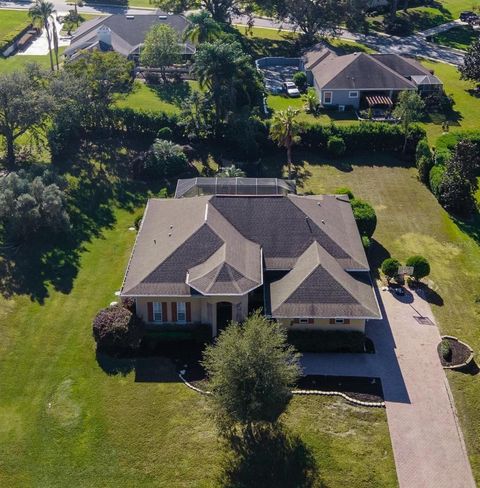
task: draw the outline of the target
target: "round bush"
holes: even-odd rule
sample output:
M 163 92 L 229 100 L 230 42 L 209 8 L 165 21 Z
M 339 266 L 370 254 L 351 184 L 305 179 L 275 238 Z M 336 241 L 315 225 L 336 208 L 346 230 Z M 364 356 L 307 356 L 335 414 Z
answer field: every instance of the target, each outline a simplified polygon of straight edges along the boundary
M 412 275 L 416 280 L 420 280 L 420 279 L 429 275 L 430 273 L 430 265 L 427 259 L 420 255 L 415 255 L 408 258 L 406 262 L 406 266 L 414 266 L 414 271 Z
M 120 304 L 100 310 L 97 314 L 93 321 L 93 335 L 99 349 L 113 353 L 118 353 L 130 349 L 134 349 L 138 347 L 142 336 L 142 323 L 132 312 Z
M 346 145 L 342 137 L 336 136 L 330 136 L 327 143 L 327 148 L 330 153 L 331 154 L 336 157 L 342 156 L 345 153 L 346 149 Z
M 398 269 L 401 264 L 397 259 L 391 258 L 386 258 L 382 263 L 381 268 L 382 272 L 387 278 L 389 280 L 395 277 L 398 273 Z
M 347 187 L 338 187 L 334 192 L 334 194 L 339 195 L 346 195 L 348 196 L 350 200 L 352 200 L 354 199 L 354 195 L 352 191 Z
M 294 82 L 300 90 L 304 90 L 306 88 L 307 82 L 307 78 L 305 73 L 301 71 L 299 71 L 293 75 L 293 80 Z
M 354 217 L 356 221 L 360 234 L 369 238 L 371 238 L 376 228 L 377 223 L 377 219 L 375 211 L 371 205 L 364 201 L 358 199 L 354 199 L 351 203 Z
M 362 235 L 362 243 L 365 250 L 368 250 L 371 246 L 371 242 L 370 238 L 364 235 L 363 237 Z
M 452 353 L 452 349 L 450 343 L 447 339 L 442 339 L 441 343 L 440 344 L 440 351 L 442 356 L 445 361 L 449 362 L 451 361 Z

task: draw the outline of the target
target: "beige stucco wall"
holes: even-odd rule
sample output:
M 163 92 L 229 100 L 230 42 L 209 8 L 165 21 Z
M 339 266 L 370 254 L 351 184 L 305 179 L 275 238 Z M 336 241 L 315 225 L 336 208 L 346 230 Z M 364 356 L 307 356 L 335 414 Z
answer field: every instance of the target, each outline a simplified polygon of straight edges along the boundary
M 171 302 L 191 302 L 191 321 L 199 323 L 211 324 L 214 337 L 217 333 L 216 322 L 216 304 L 219 302 L 227 302 L 232 303 L 232 318 L 236 321 L 242 321 L 248 314 L 248 295 L 242 296 L 212 296 L 208 297 L 204 296 L 180 297 L 140 297 L 136 298 L 136 305 L 137 315 L 142 318 L 145 322 L 148 322 L 147 302 L 163 302 L 167 303 L 167 315 L 166 322 L 172 321 L 171 308 Z
M 293 320 L 289 319 L 278 319 L 278 322 L 287 328 L 291 329 L 300 330 L 328 330 L 351 331 L 358 331 L 364 333 L 365 331 L 365 320 L 361 319 L 350 319 L 350 324 L 330 324 L 328 319 L 314 319 L 314 324 L 293 324 Z

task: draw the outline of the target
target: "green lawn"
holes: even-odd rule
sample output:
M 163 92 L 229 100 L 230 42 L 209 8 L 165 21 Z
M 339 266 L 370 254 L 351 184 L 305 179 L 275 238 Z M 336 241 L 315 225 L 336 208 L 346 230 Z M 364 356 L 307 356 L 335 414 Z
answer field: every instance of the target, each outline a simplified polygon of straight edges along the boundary
M 402 10 L 398 10 L 398 16 L 409 24 L 412 32 L 422 31 L 451 21 L 459 18 L 460 11 L 471 10 L 475 7 L 480 7 L 480 0 L 439 0 L 433 3 L 433 6 L 429 6 L 410 8 L 405 12 Z M 370 18 L 369 22 L 372 28 L 376 30 L 383 30 L 383 21 L 384 15 Z
M 459 26 L 438 34 L 434 38 L 434 42 L 441 45 L 462 50 L 466 50 L 477 37 L 478 39 L 478 33 L 470 26 Z
M 431 263 L 432 271 L 429 281 L 430 285 L 439 295 L 437 304 L 433 304 L 433 311 L 443 333 L 460 337 L 470 344 L 476 352 L 480 351 L 480 332 L 479 328 L 480 304 L 480 218 L 467 225 L 458 224 L 448 216 L 425 186 L 418 181 L 416 169 L 407 167 L 392 156 L 369 153 L 332 162 L 329 158 L 316 153 L 303 152 L 296 150 L 293 157 L 298 161 L 305 161 L 304 173 L 308 176 L 303 190 L 316 193 L 331 192 L 342 186 L 350 187 L 355 195 L 372 203 L 377 211 L 378 226 L 373 238 L 379 243 L 373 247 L 372 263 L 377 263 L 389 254 L 403 261 L 410 255 L 418 253 L 427 257 Z M 456 372 L 448 372 L 448 376 L 454 395 L 476 480 L 480 483 L 480 411 L 478 407 L 480 396 L 480 377 Z M 285 157 L 280 152 L 264 162 L 267 168 L 265 175 L 279 175 L 277 162 Z
M 91 334 L 91 320 L 97 310 L 115 300 L 114 291 L 119 289 L 136 233 L 128 230 L 141 208 L 123 203 L 121 210 L 112 202 L 97 207 L 94 196 L 103 186 L 95 179 L 90 186 L 84 174 L 78 196 L 90 210 L 86 224 L 97 228 L 98 234 L 79 251 L 78 261 L 69 254 L 60 260 L 56 271 L 42 264 L 40 271 L 30 269 L 31 281 L 14 280 L 16 289 L 28 288 L 29 294 L 15 294 L 9 299 L 0 299 L 0 462 L 0 486 L 13 487 L 35 486 L 52 488 L 97 486 L 106 487 L 208 487 L 217 486 L 224 461 L 224 450 L 218 441 L 203 397 L 180 384 L 168 359 L 138 361 L 135 371 L 124 374 L 106 374 L 96 361 L 94 344 Z M 294 399 L 285 420 L 292 433 L 299 435 L 315 459 L 321 479 L 331 488 L 348 486 L 370 488 L 374 482 L 383 487 L 396 487 L 395 470 L 384 410 L 353 407 L 338 399 L 306 397 Z M 3 274 L 0 287 L 5 291 L 9 277 Z M 151 376 L 155 370 L 154 381 L 140 381 Z M 122 192 L 136 198 L 146 195 Z
M 0 57 L 0 73 L 9 73 L 23 68 L 26 64 L 33 63 L 37 63 L 42 67 L 46 69 L 50 69 L 50 64 L 49 55 L 20 55 L 16 54 L 16 55 L 5 58 Z M 59 60 L 60 64 L 62 61 L 60 58 L 61 53 L 65 50 L 65 47 L 59 47 Z M 55 62 L 55 56 L 54 58 L 54 64 Z
M 429 61 L 421 61 L 425 66 L 434 70 L 435 74 L 443 81 L 446 94 L 453 96 L 455 103 L 452 114 L 448 114 L 448 118 L 451 131 L 461 129 L 470 129 L 479 128 L 480 98 L 473 96 L 469 91 L 473 86 L 468 82 L 460 80 L 460 77 L 456 67 L 447 64 Z M 441 125 L 446 116 L 433 114 L 428 117 L 428 122 L 424 125 L 431 143 L 434 144 L 437 137 L 442 133 Z
M 5 40 L 9 40 L 13 37 L 29 24 L 30 20 L 27 11 L 5 10 L 0 10 L 0 47 L 3 46 Z

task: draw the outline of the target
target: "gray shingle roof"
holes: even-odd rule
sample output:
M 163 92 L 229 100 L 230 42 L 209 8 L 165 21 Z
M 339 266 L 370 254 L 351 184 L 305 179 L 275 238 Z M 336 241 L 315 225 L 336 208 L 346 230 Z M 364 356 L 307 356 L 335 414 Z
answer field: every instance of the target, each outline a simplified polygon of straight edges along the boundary
M 169 15 L 159 11 L 154 14 L 137 14 L 130 18 L 123 14 L 116 14 L 104 17 L 96 18 L 85 22 L 74 32 L 70 46 L 65 50 L 65 54 L 68 56 L 77 51 L 83 49 L 91 49 L 97 41 L 97 30 L 102 26 L 108 27 L 112 33 L 112 45 L 113 49 L 123 55 L 127 56 L 133 52 L 139 46 L 144 43 L 145 37 L 148 31 L 155 25 L 160 23 L 168 25 L 175 29 L 180 36 L 184 31 L 188 25 L 188 21 L 183 15 Z M 188 51 L 194 52 L 194 46 L 186 42 Z M 164 15 L 168 17 L 164 20 L 158 17 Z
M 355 53 L 336 57 L 329 56 L 313 68 L 312 72 L 317 85 L 320 89 L 343 90 L 385 90 L 389 89 L 398 90 L 415 89 L 415 84 L 381 62 L 371 55 L 364 53 Z
M 315 241 L 298 259 L 293 269 L 282 278 L 270 285 L 271 312 L 273 317 L 280 318 L 286 317 L 291 318 L 307 317 L 328 318 L 338 317 L 377 318 L 381 316 L 372 288 L 368 273 L 359 273 L 351 274 L 345 271 L 339 263 Z
M 188 296 L 194 293 L 209 295 L 243 295 L 263 284 L 263 271 L 289 270 L 286 276 L 271 286 L 273 314 L 307 314 L 312 317 L 330 311 L 330 316 L 360 317 L 375 316 L 375 300 L 369 278 L 369 268 L 348 198 L 333 195 L 299 196 L 290 194 L 285 196 L 204 196 L 175 199 L 153 199 L 149 200 L 126 273 L 122 289 L 122 296 Z

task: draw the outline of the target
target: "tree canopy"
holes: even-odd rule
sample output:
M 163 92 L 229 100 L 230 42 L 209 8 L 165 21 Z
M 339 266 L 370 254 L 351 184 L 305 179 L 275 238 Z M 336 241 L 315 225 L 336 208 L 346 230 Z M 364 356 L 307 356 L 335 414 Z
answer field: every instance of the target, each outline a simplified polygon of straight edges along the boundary
M 387 258 L 382 262 L 381 269 L 383 274 L 387 277 L 387 281 L 389 281 L 395 277 L 398 273 L 398 269 L 401 264 L 397 259 L 391 258 Z
M 221 35 L 222 31 L 220 24 L 212 18 L 211 14 L 207 11 L 201 11 L 201 12 L 190 14 L 188 17 L 190 24 L 184 32 L 184 39 L 192 42 L 196 44 L 200 44 L 206 42 L 210 42 L 216 39 Z
M 399 118 L 405 134 L 405 140 L 403 150 L 404 153 L 406 150 L 409 134 L 410 127 L 412 123 L 420 120 L 423 116 L 425 107 L 425 103 L 419 94 L 415 91 L 404 91 L 400 93 L 397 104 L 393 111 L 393 116 Z
M 180 39 L 176 31 L 171 26 L 167 25 L 157 24 L 147 33 L 144 45 L 141 52 L 140 60 L 142 64 L 147 67 L 159 69 L 164 82 L 167 82 L 166 73 L 166 68 L 180 61 L 181 57 Z
M 406 266 L 411 266 L 415 268 L 412 275 L 417 281 L 429 275 L 430 273 L 430 265 L 427 259 L 420 255 L 415 255 L 408 258 L 406 262 Z
M 205 350 L 203 363 L 207 371 L 212 398 L 211 404 L 215 417 L 222 429 L 232 429 L 239 426 L 247 432 L 253 432 L 258 425 L 275 423 L 286 408 L 292 396 L 291 390 L 300 373 L 297 356 L 292 347 L 287 344 L 285 330 L 278 324 L 269 320 L 258 312 L 246 319 L 244 324 L 231 324 L 222 332 L 214 345 Z
M 476 38 L 472 43 L 467 50 L 465 54 L 463 64 L 459 68 L 460 73 L 462 79 L 471 81 L 477 84 L 480 84 L 480 39 Z

